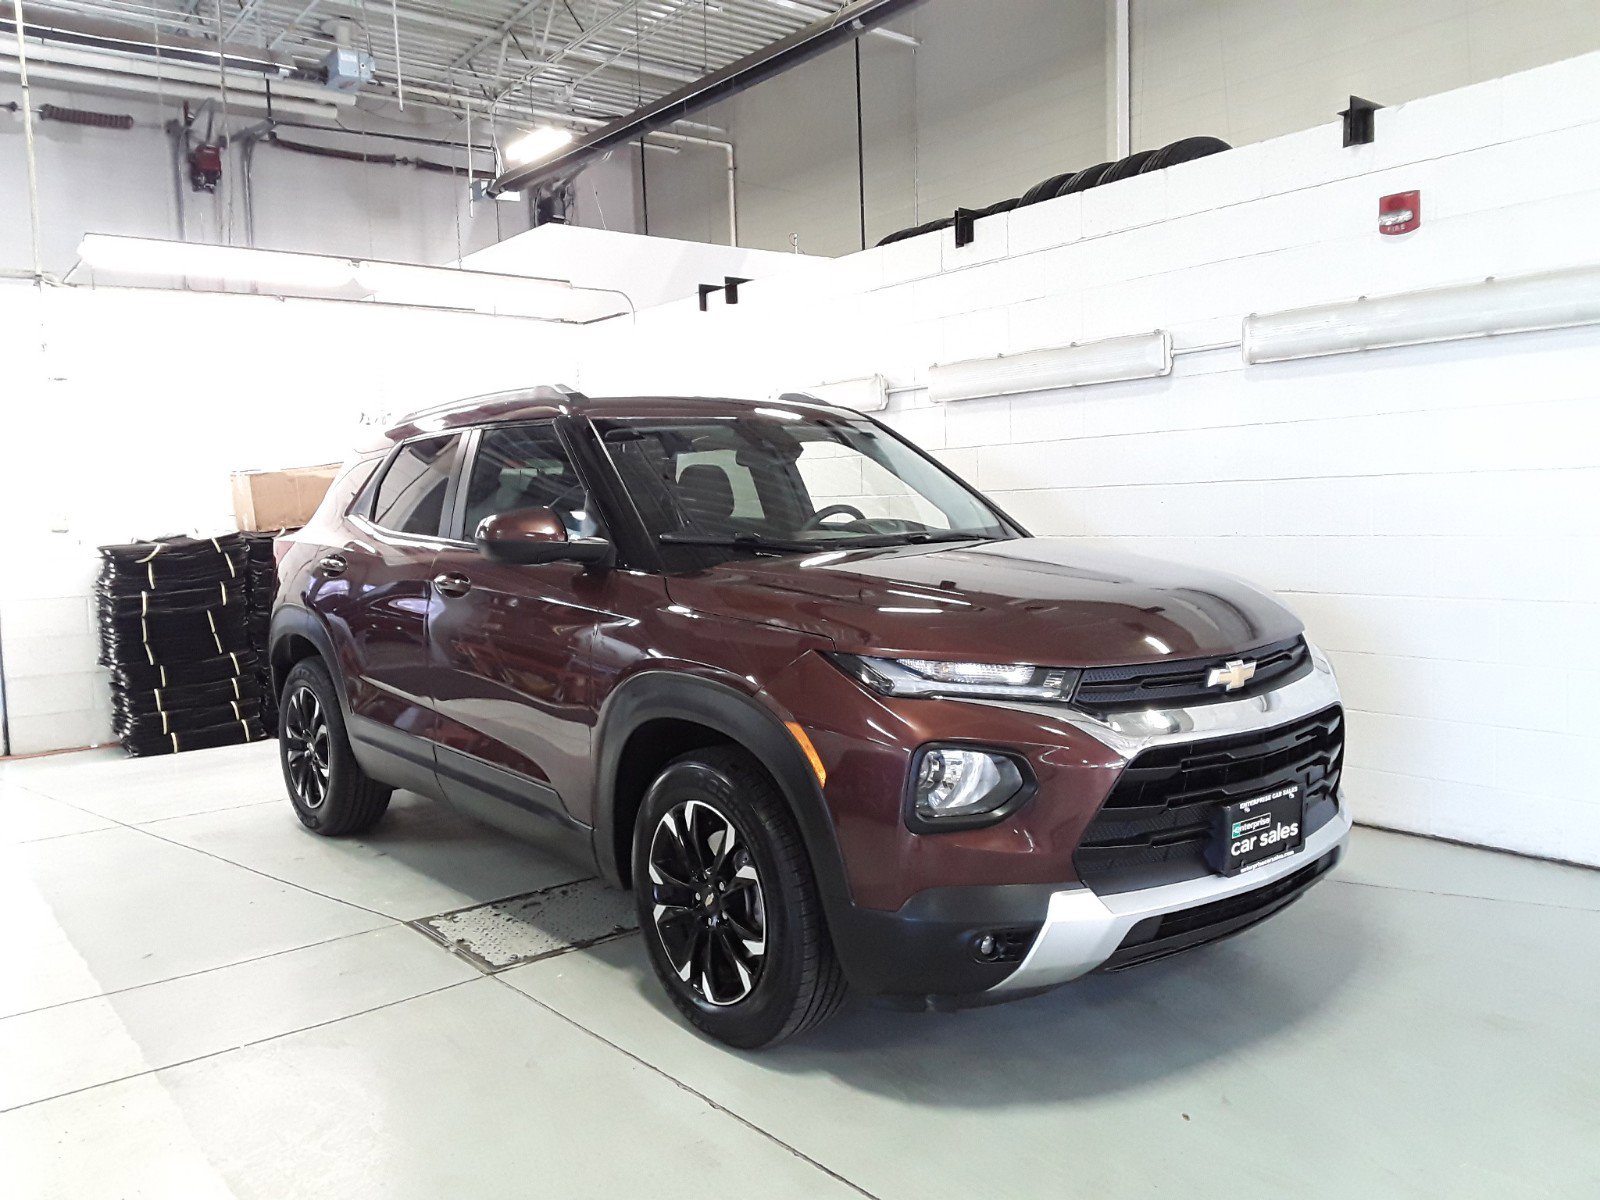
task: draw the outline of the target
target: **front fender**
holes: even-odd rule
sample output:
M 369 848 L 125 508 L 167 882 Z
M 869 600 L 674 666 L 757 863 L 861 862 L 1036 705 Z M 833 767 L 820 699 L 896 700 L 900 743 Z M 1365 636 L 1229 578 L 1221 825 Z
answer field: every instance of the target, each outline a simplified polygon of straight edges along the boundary
M 626 874 L 617 849 L 617 784 L 622 752 L 632 734 L 650 720 L 669 719 L 696 722 L 739 744 L 762 762 L 787 800 L 802 834 L 825 908 L 830 918 L 851 903 L 837 838 L 815 775 L 806 757 L 779 717 L 753 696 L 724 683 L 677 671 L 649 670 L 635 675 L 616 688 L 602 712 L 597 736 L 594 851 L 603 876 L 618 884 Z

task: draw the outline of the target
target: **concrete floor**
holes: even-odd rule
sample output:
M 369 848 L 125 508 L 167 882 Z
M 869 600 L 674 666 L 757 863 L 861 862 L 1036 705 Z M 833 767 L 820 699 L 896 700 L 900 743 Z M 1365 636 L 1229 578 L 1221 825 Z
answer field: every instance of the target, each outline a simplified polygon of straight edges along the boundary
M 1201 952 L 1011 1005 L 950 1015 L 895 1013 L 854 1004 L 815 1036 L 761 1056 L 738 1055 L 700 1040 L 674 1017 L 649 976 L 637 935 L 486 976 L 403 922 L 571 880 L 581 872 L 431 804 L 401 795 L 373 838 L 340 843 L 305 834 L 283 800 L 273 744 L 138 761 L 101 751 L 0 765 L 0 912 L 7 914 L 0 980 L 0 1193 L 8 1197 L 581 1197 L 1095 1197 L 1600 1197 L 1600 874 L 1361 829 L 1340 875 L 1265 927 Z

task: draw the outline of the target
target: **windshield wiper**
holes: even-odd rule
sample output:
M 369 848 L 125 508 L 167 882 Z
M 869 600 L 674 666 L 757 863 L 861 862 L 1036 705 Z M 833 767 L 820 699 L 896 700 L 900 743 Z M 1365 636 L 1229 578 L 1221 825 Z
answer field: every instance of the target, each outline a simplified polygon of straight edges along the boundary
M 828 543 L 831 548 L 867 548 L 895 546 L 912 544 L 916 545 L 960 541 L 984 541 L 1003 540 L 983 531 L 916 531 L 903 533 L 876 535 L 864 535 L 854 538 L 841 539 Z
M 660 534 L 657 540 L 663 544 L 733 548 L 773 554 L 881 548 L 961 541 L 982 541 L 1001 540 L 988 533 L 980 531 L 916 531 L 900 533 L 822 539 L 811 541 L 774 539 L 751 532 L 741 532 L 728 535 L 713 535 L 679 531 Z
M 776 540 L 754 533 L 737 533 L 730 535 L 712 535 L 687 532 L 668 532 L 659 535 L 657 540 L 662 544 L 693 546 L 720 547 L 748 550 L 759 553 L 785 553 L 808 552 L 827 548 L 825 543 Z

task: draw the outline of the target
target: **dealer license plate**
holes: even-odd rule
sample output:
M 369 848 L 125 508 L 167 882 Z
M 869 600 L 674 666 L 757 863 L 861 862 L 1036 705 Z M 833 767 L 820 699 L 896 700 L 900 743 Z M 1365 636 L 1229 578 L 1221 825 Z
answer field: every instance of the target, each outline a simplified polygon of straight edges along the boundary
M 1214 833 L 1206 853 L 1207 863 L 1219 874 L 1229 876 L 1263 866 L 1295 852 L 1303 846 L 1304 802 L 1299 784 L 1289 784 L 1266 793 L 1222 807 L 1216 812 Z

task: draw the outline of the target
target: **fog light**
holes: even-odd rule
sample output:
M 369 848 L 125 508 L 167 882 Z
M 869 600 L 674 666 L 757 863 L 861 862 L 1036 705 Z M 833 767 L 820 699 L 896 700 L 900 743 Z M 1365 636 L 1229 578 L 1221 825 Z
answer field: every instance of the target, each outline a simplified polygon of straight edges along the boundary
M 1026 798 L 1027 782 L 1017 761 L 1007 754 L 972 748 L 935 746 L 921 751 L 914 765 L 912 819 L 913 828 L 956 828 L 987 823 L 1003 814 L 1015 802 Z
M 977 961 L 988 964 L 1016 963 L 1024 959 L 1039 933 L 1040 925 L 1035 924 L 1024 926 L 998 929 L 982 932 L 973 936 L 970 943 L 973 956 Z

